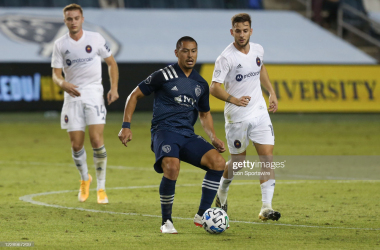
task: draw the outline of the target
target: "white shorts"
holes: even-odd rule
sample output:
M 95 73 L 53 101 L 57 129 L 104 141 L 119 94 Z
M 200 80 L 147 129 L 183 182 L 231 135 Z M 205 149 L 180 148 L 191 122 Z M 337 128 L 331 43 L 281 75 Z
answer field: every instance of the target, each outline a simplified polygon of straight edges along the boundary
M 239 154 L 244 152 L 248 146 L 250 140 L 255 143 L 267 145 L 274 145 L 275 138 L 272 124 L 268 112 L 262 115 L 249 120 L 235 123 L 225 123 L 226 136 L 228 147 L 231 154 Z
M 61 115 L 61 128 L 67 130 L 67 132 L 76 131 L 85 131 L 86 125 L 101 124 L 106 124 L 106 114 L 107 112 L 104 103 L 103 95 L 89 99 L 79 100 L 78 101 L 64 102 Z

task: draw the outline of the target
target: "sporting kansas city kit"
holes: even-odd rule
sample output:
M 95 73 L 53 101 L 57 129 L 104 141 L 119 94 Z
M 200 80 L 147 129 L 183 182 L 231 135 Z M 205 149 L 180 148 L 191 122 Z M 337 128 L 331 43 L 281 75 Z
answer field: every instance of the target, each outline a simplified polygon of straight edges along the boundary
M 155 93 L 151 131 L 152 135 L 152 149 L 155 153 L 156 157 L 155 169 L 158 173 L 162 173 L 161 162 L 163 157 L 175 157 L 181 160 L 204 169 L 200 164 L 201 159 L 203 155 L 214 147 L 203 138 L 195 134 L 193 128 L 198 116 L 198 111 L 207 113 L 210 109 L 209 104 L 209 87 L 207 82 L 193 69 L 189 77 L 185 75 L 177 63 L 158 70 L 152 74 L 138 85 L 140 89 L 145 96 Z
M 51 64 L 52 68 L 62 68 L 65 76 L 65 81 L 78 86 L 77 90 L 82 94 L 78 97 L 71 97 L 68 93 L 64 92 L 64 103 L 61 115 L 61 125 L 62 129 L 66 129 L 70 132 L 79 130 L 84 131 L 86 125 L 97 124 L 105 124 L 106 112 L 103 95 L 101 59 L 111 56 L 112 54 L 106 43 L 105 39 L 98 32 L 83 31 L 82 37 L 77 41 L 73 40 L 68 33 L 55 41 Z
M 250 96 L 251 100 L 246 107 L 238 106 L 230 103 L 226 103 L 224 112 L 226 124 L 225 126 L 227 139 L 229 150 L 231 154 L 239 154 L 245 151 L 248 145 L 250 140 L 256 143 L 274 145 L 274 136 L 273 127 L 266 107 L 266 103 L 262 93 L 260 79 L 260 73 L 263 62 L 264 51 L 262 46 L 254 43 L 250 43 L 250 49 L 248 54 L 245 54 L 236 49 L 232 42 L 216 60 L 212 81 L 220 83 L 224 83 L 227 93 L 237 98 L 244 96 Z

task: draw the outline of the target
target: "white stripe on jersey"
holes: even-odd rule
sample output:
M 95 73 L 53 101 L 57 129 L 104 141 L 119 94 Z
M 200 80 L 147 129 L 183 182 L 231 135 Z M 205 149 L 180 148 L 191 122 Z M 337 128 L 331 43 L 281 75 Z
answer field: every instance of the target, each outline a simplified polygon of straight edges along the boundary
M 169 75 L 170 79 L 173 79 L 173 75 L 172 75 L 170 70 L 166 67 L 164 69 L 166 70 Z
M 175 70 L 172 65 L 169 65 L 169 68 L 172 70 L 175 77 L 176 78 L 178 78 L 178 76 Z
M 163 74 L 166 80 L 170 80 L 169 79 L 167 75 L 163 69 L 160 69 L 160 70 Z

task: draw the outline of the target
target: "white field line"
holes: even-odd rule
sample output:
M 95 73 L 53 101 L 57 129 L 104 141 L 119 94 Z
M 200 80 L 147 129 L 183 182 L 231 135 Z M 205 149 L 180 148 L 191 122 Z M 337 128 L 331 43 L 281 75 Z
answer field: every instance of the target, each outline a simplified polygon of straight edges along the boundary
M 349 177 L 327 176 L 320 176 L 298 175 L 290 175 L 285 174 L 281 175 L 277 175 L 277 176 L 281 176 L 282 178 L 286 177 L 291 179 L 293 178 L 297 178 L 297 180 L 303 180 L 307 179 L 316 180 L 344 180 L 355 181 L 353 180 L 360 181 L 380 181 L 380 180 L 376 180 L 364 179 L 363 178 L 357 179 Z M 17 165 L 43 165 L 56 166 L 75 167 L 74 164 L 68 163 L 54 163 L 40 162 L 18 161 L 0 161 L 0 165 L 14 164 Z M 153 166 L 152 164 L 152 167 L 147 167 L 125 166 L 121 166 L 107 165 L 107 168 L 114 169 L 134 170 L 145 171 L 154 171 Z M 180 172 L 197 173 L 204 173 L 205 171 L 200 169 L 196 167 L 193 168 L 195 169 L 181 169 Z M 303 179 L 298 179 L 300 178 L 305 178 Z
M 54 194 L 58 194 L 72 192 L 78 192 L 78 190 L 64 190 L 62 191 L 58 191 L 48 192 L 26 195 L 19 198 L 22 201 L 28 202 L 33 204 L 38 205 L 63 209 L 67 209 L 83 211 L 98 213 L 115 214 L 125 215 L 132 216 L 137 216 L 150 217 L 161 218 L 161 215 L 140 214 L 136 213 L 128 213 L 108 211 L 104 211 L 92 209 L 88 209 L 77 207 L 70 207 L 58 205 L 50 204 L 38 201 L 33 200 L 34 197 Z M 380 231 L 380 228 L 358 228 L 336 227 L 315 226 L 311 225 L 296 225 L 292 224 L 272 223 L 255 222 L 247 221 L 238 221 L 232 220 L 229 222 L 235 223 L 239 223 L 261 225 L 283 226 L 292 227 L 314 228 L 327 229 L 338 229 L 359 230 L 376 231 Z M 147 186 L 136 186 L 124 187 L 106 188 L 109 189 L 135 189 L 154 188 L 158 188 L 160 185 L 149 185 Z M 256 184 L 256 182 L 240 182 L 236 183 L 231 184 L 233 185 L 243 185 Z M 281 184 L 293 184 L 307 181 L 292 181 L 290 182 L 281 182 Z M 197 186 L 200 184 L 184 184 L 180 185 L 177 185 L 177 187 L 193 186 Z M 174 219 L 185 220 L 193 220 L 193 218 L 173 217 Z
M 57 166 L 70 167 L 74 167 L 76 166 L 72 163 L 55 163 L 39 162 L 19 161 L 0 161 L 0 165 L 14 164 L 17 165 L 42 165 Z M 114 169 L 134 170 L 145 171 L 154 171 L 153 167 L 153 163 L 150 168 L 143 167 L 129 166 L 119 166 L 107 165 L 107 168 Z M 196 172 L 201 173 L 206 171 L 204 171 L 198 168 L 194 167 L 194 169 L 182 169 L 179 171 L 184 172 Z

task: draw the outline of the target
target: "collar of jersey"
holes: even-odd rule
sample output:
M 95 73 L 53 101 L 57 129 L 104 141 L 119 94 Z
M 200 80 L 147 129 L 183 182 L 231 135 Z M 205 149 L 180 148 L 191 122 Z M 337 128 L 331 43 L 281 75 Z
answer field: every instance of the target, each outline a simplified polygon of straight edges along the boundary
M 238 50 L 233 43 L 233 41 L 231 44 L 236 51 L 241 54 L 245 56 L 247 56 L 251 53 L 252 49 L 252 45 L 251 42 L 249 42 L 250 48 L 248 53 L 246 54 Z
M 83 30 L 83 34 L 81 38 L 77 41 L 76 41 L 70 37 L 70 36 L 69 32 L 68 35 L 70 42 L 75 43 L 73 44 L 78 44 L 82 42 L 83 41 L 85 37 L 85 32 L 86 34 L 85 30 Z
M 187 77 L 178 64 L 179 63 L 174 63 L 176 64 L 173 64 L 174 69 L 177 71 L 178 75 L 182 75 L 182 77 L 189 78 L 189 79 L 192 78 L 192 77 L 194 74 L 195 69 L 193 68 L 189 76 Z

